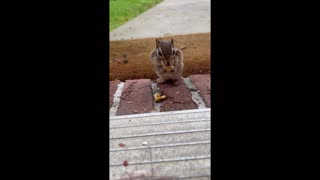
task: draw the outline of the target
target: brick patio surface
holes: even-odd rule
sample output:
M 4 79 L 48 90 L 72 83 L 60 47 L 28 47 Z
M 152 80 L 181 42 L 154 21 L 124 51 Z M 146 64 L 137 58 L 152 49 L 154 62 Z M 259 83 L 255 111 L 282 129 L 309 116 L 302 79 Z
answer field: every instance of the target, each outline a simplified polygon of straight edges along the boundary
M 121 89 L 119 81 L 111 81 L 109 88 L 109 95 L 110 105 L 109 109 L 113 108 L 116 113 L 113 115 L 119 116 L 123 115 L 138 114 L 155 112 L 159 111 L 160 112 L 174 111 L 194 109 L 200 109 L 199 102 L 202 101 L 206 108 L 211 108 L 211 103 L 210 96 L 211 98 L 210 75 L 208 74 L 204 75 L 193 75 L 187 78 L 191 84 L 194 88 L 190 89 L 184 81 L 178 86 L 174 86 L 171 84 L 157 84 L 156 88 L 151 84 L 156 84 L 149 79 L 144 79 L 128 80 L 124 82 L 124 85 Z M 159 103 L 154 103 L 154 92 L 159 92 L 163 95 L 168 96 L 165 100 Z M 116 91 L 121 93 L 117 104 L 114 102 Z M 194 97 L 195 92 L 200 99 L 196 101 Z
M 203 98 L 206 104 L 206 106 L 210 108 L 211 106 L 211 96 L 210 75 L 206 74 L 208 75 L 191 75 L 190 78 L 192 82 L 200 92 L 201 97 Z

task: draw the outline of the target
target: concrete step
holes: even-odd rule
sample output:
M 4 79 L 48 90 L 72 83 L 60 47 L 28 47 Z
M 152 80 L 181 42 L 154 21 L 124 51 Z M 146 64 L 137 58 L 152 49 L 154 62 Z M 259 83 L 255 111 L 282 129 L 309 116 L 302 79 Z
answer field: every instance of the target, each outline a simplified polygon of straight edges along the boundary
M 119 125 L 114 128 L 114 124 L 110 124 L 110 139 L 126 138 L 131 137 L 135 137 L 152 136 L 164 134 L 181 133 L 197 130 L 206 130 L 210 129 L 210 109 L 200 109 L 191 111 L 171 112 L 166 112 L 165 114 L 161 113 L 150 113 L 144 115 L 149 119 L 144 121 L 151 121 L 149 122 L 143 122 L 143 120 L 139 126 L 138 123 L 131 125 L 130 119 L 134 118 L 134 116 L 128 116 L 120 119 L 124 122 L 126 118 L 130 121 L 121 126 Z M 116 121 L 114 118 L 109 119 L 111 122 Z M 159 119 L 159 115 L 161 119 L 160 122 L 155 122 Z M 137 115 L 138 119 L 132 122 L 138 121 L 139 118 Z M 174 118 L 182 118 L 177 120 Z M 197 113 L 198 117 L 194 115 Z M 183 118 L 185 120 L 181 120 Z
M 210 159 L 206 158 L 207 159 L 199 159 L 180 161 L 165 162 L 161 162 L 150 164 L 139 164 L 129 165 L 125 168 L 120 166 L 114 166 L 110 167 L 110 179 L 114 180 L 117 179 L 122 179 L 133 178 L 138 180 L 147 179 L 164 179 L 168 180 L 179 179 L 204 179 L 209 180 L 211 175 L 210 174 L 210 163 L 211 165 Z
M 110 128 L 113 129 L 127 127 L 134 126 L 153 125 L 163 123 L 169 123 L 178 122 L 176 123 L 188 121 L 206 120 L 210 119 L 210 113 L 203 113 L 211 110 L 208 107 L 207 109 L 176 111 L 156 113 L 141 114 L 126 116 L 118 116 L 110 117 Z
M 164 162 L 179 161 L 189 159 L 210 158 L 210 141 L 201 141 L 203 142 L 191 143 L 171 144 L 160 146 L 146 146 L 143 148 L 133 149 L 126 149 L 110 150 L 110 166 L 122 166 L 123 160 L 127 160 L 131 164 L 143 164 L 160 162 Z
M 144 141 L 147 145 L 151 146 L 160 145 L 165 145 L 171 143 L 175 144 L 176 143 L 186 143 L 202 141 L 206 141 L 210 140 L 210 130 L 205 130 L 207 131 L 198 131 L 188 132 L 176 134 L 164 134 L 156 136 L 135 137 L 131 138 L 111 139 L 110 140 L 110 151 L 112 150 L 116 150 L 120 148 L 119 144 L 123 144 L 126 146 L 121 148 L 135 148 L 144 147 L 143 145 Z
M 178 132 L 180 133 L 185 132 L 192 131 L 196 129 L 198 129 L 205 130 L 210 128 L 210 120 L 205 120 L 207 121 L 199 121 L 191 122 L 179 123 L 167 124 L 163 124 L 152 126 L 141 126 L 124 128 L 112 129 L 110 129 L 110 137 L 111 139 L 127 137 L 134 137 L 151 136 L 155 135 L 168 134 Z M 125 134 L 122 132 L 126 132 Z
M 154 174 L 154 176 L 166 176 L 180 178 L 197 177 L 210 176 L 210 165 L 211 163 L 209 158 L 201 158 L 203 159 L 198 158 L 198 159 L 179 161 L 174 161 L 170 162 L 158 163 L 153 166 Z
M 109 137 L 110 141 L 110 179 L 119 179 L 136 177 L 143 179 L 142 177 L 149 179 L 159 178 L 176 179 L 210 179 L 210 114 L 211 108 L 201 109 L 178 111 L 162 112 L 143 114 L 116 116 L 110 118 L 110 133 Z

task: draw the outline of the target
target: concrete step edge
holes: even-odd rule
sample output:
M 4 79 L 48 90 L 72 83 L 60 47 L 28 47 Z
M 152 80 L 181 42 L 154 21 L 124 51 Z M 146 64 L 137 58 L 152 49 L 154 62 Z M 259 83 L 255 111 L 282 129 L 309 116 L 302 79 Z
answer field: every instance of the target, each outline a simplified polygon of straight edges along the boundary
M 150 123 L 134 125 L 122 126 L 114 126 L 110 127 L 110 129 L 114 129 L 127 128 L 132 127 L 130 128 L 145 126 L 151 126 L 167 124 L 176 124 L 192 122 L 209 121 L 210 121 L 210 118 L 203 118 L 199 119 L 195 119 L 197 120 L 189 119 L 185 119 L 187 120 L 182 119 L 180 120 L 168 121 L 156 123 Z
M 210 121 L 199 121 L 197 122 L 189 122 L 183 123 L 177 124 L 179 123 L 171 124 L 165 124 L 154 126 L 142 126 L 136 127 L 130 128 L 132 127 L 126 128 L 114 129 L 110 129 L 110 136 L 113 137 L 127 136 L 134 135 L 141 135 L 153 133 L 162 133 L 170 131 L 176 132 L 174 131 L 184 131 L 186 132 L 197 129 L 210 129 Z
M 127 148 L 124 147 L 122 148 L 111 149 L 108 151 L 113 152 L 120 151 L 124 151 L 137 150 L 142 149 L 159 148 L 171 147 L 184 146 L 194 145 L 203 144 L 209 144 L 211 143 L 210 140 L 206 140 L 208 141 L 200 141 L 188 142 L 178 143 L 174 143 L 158 145 L 153 145 L 149 146 L 147 145 L 143 146 L 139 146 Z
M 210 127 L 205 129 L 190 130 L 186 131 L 172 131 L 164 132 L 150 133 L 135 135 L 120 136 L 116 137 L 111 137 L 110 135 L 109 140 L 115 139 L 132 138 L 140 137 L 153 136 L 157 136 L 173 134 L 178 134 L 189 133 L 200 132 L 204 132 L 211 131 Z
M 153 161 L 137 162 L 130 164 L 132 165 L 149 164 L 160 163 L 164 163 L 180 161 L 187 161 L 194 160 L 207 159 L 211 159 L 211 156 L 210 155 L 206 155 L 206 156 L 189 157 L 177 158 L 173 158 L 161 160 Z M 116 164 L 112 164 L 108 165 L 111 167 L 118 166 L 123 166 L 123 164 L 122 163 L 118 163 Z
M 210 131 L 206 131 L 202 132 L 185 133 L 179 134 L 173 134 L 157 136 L 139 137 L 131 138 L 111 139 L 109 143 L 111 149 L 116 149 L 122 146 L 129 147 L 127 148 L 134 147 L 140 147 L 144 145 L 153 146 L 180 143 L 199 142 L 203 141 L 207 141 L 211 139 Z
M 157 112 L 147 113 L 139 114 L 127 115 L 115 116 L 111 116 L 109 120 L 114 120 L 130 118 L 134 118 L 149 117 L 159 116 L 172 115 L 184 114 L 199 113 L 211 112 L 211 108 L 204 108 L 202 109 L 183 110 L 175 111 L 161 112 Z

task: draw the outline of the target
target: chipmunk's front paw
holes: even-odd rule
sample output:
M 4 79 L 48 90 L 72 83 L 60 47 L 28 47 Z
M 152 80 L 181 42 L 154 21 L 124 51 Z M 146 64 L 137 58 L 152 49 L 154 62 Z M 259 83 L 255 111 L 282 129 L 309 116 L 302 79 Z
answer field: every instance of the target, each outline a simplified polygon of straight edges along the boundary
M 163 67 L 161 67 L 159 71 L 161 75 L 162 74 L 166 72 L 166 69 Z
M 165 82 L 162 78 L 157 78 L 156 81 L 158 84 L 161 84 Z

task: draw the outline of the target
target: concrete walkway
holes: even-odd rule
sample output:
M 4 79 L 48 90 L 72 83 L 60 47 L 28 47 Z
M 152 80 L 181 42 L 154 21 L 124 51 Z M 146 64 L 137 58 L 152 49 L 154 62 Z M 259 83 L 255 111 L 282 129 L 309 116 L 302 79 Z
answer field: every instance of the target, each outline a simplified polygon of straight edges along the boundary
M 110 33 L 110 40 L 123 40 L 144 38 L 153 37 L 160 37 L 170 35 L 177 35 L 199 33 L 203 33 L 210 32 L 210 0 L 165 0 L 152 8 L 111 32 Z
M 165 179 L 169 180 L 178 179 L 209 180 L 211 176 L 210 167 L 210 142 L 210 133 L 211 129 L 210 116 L 210 108 L 201 109 L 156 113 L 116 116 L 110 118 L 110 132 L 109 136 L 110 150 L 110 180 L 123 179 L 135 179 L 140 180 Z

